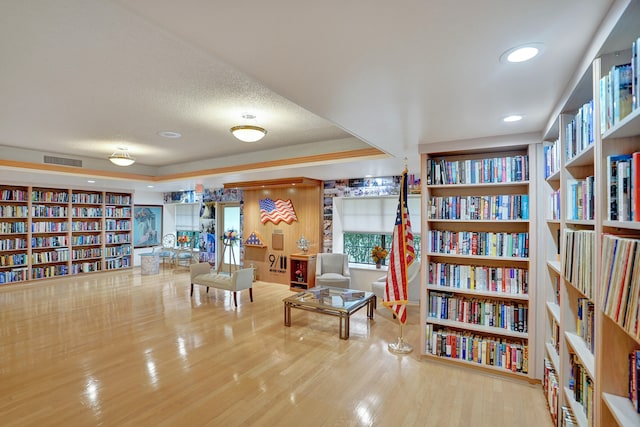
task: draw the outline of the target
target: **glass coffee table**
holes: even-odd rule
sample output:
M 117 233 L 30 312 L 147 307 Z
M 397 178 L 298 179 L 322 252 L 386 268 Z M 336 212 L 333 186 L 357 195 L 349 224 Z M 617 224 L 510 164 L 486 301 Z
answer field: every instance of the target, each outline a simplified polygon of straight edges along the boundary
M 349 339 L 350 320 L 350 316 L 363 307 L 367 306 L 367 315 L 371 320 L 374 316 L 374 311 L 376 307 L 376 295 L 370 292 L 347 289 L 327 287 L 316 287 L 296 294 L 283 299 L 284 305 L 284 325 L 288 327 L 291 326 L 291 309 L 294 308 L 340 317 L 340 339 Z

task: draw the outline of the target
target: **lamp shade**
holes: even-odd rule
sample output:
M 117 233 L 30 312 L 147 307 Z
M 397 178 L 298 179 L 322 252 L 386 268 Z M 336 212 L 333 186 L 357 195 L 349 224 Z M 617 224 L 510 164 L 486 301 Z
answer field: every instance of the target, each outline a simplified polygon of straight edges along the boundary
M 239 140 L 245 142 L 257 142 L 265 136 L 267 132 L 264 128 L 258 126 L 250 125 L 242 125 L 238 126 L 235 126 L 230 129 L 231 133 Z
M 118 166 L 128 166 L 132 165 L 135 161 L 135 159 L 129 155 L 129 153 L 124 149 L 120 149 L 109 156 L 109 160 L 114 164 Z

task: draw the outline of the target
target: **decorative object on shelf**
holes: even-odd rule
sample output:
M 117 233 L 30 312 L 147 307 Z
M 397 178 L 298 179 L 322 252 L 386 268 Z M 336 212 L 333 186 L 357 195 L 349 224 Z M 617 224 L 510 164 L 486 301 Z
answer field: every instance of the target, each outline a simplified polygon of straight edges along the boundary
M 134 208 L 134 228 L 133 240 L 135 248 L 159 246 L 162 233 L 162 225 L 163 221 L 162 212 L 163 206 L 141 205 L 136 205 Z
M 136 159 L 130 156 L 126 147 L 117 147 L 117 150 L 109 156 L 109 160 L 114 164 L 118 166 L 122 166 L 124 167 L 132 165 Z
M 230 127 L 230 132 L 239 140 L 245 142 L 256 142 L 262 139 L 266 135 L 267 131 L 263 128 L 254 124 L 247 124 Z M 256 116 L 252 114 L 246 113 L 241 117 L 247 121 L 252 120 L 256 123 Z
M 308 252 L 309 248 L 309 241 L 302 235 L 300 239 L 296 242 L 297 247 L 301 250 L 303 254 L 306 254 Z
M 301 269 L 297 269 L 295 272 L 296 280 L 299 282 L 304 282 L 304 278 L 303 273 Z
M 371 255 L 373 260 L 374 260 L 377 269 L 380 269 L 382 264 L 386 258 L 388 254 L 388 251 L 384 248 L 378 245 L 377 245 L 372 248 Z
M 259 200 L 261 221 L 264 224 L 269 221 L 270 221 L 277 225 L 279 222 L 283 221 L 288 224 L 294 221 L 297 221 L 297 216 L 291 200 L 285 200 L 279 199 L 273 200 L 269 198 Z

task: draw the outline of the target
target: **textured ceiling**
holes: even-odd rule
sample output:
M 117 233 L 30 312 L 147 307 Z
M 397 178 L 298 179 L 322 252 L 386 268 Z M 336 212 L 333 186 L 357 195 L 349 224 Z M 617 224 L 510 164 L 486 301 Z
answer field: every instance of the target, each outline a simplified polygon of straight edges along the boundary
M 507 0 L 444 2 L 415 0 L 381 1 L 330 0 L 313 3 L 283 0 L 275 2 L 241 1 L 228 2 L 135 0 L 119 1 L 81 0 L 33 1 L 7 0 L 0 3 L 0 52 L 4 58 L 0 70 L 0 158 L 41 164 L 44 152 L 82 159 L 90 169 L 117 173 L 123 171 L 104 160 L 118 145 L 125 145 L 138 162 L 126 172 L 157 177 L 235 164 L 239 170 L 230 175 L 193 177 L 155 184 L 158 191 L 193 187 L 197 182 L 215 186 L 225 182 L 297 175 L 320 179 L 399 173 L 406 156 L 413 173 L 418 173 L 418 144 L 461 139 L 536 132 L 542 135 L 556 104 L 579 64 L 597 26 L 614 2 L 609 0 L 516 2 Z M 375 146 L 390 156 L 386 159 L 275 167 L 243 172 L 241 165 L 282 158 L 320 155 Z M 251 144 L 237 142 L 228 129 L 240 123 L 244 112 L 251 112 L 269 132 L 262 142 Z M 506 49 L 527 42 L 544 42 L 544 54 L 527 64 L 502 64 L 497 59 Z M 44 177 L 3 167 L 0 179 L 56 180 L 67 185 L 86 178 L 80 170 L 77 176 Z M 105 178 L 108 186 L 146 188 L 146 180 Z M 511 113 L 525 114 L 525 121 L 507 125 L 499 119 Z M 157 133 L 166 130 L 181 132 L 182 139 L 165 139 Z

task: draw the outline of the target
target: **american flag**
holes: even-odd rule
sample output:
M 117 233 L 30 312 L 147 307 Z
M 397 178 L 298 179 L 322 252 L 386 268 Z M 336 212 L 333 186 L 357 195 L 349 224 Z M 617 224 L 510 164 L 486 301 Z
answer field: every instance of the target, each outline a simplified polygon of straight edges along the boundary
M 401 187 L 396 219 L 394 228 L 390 259 L 386 280 L 386 285 L 383 305 L 391 309 L 395 314 L 401 324 L 406 324 L 406 305 L 408 300 L 407 293 L 407 267 L 413 263 L 415 258 L 415 250 L 407 202 L 407 169 L 402 172 Z
M 277 225 L 281 220 L 289 224 L 294 221 L 297 221 L 297 217 L 291 200 L 276 199 L 275 201 L 269 198 L 259 200 L 261 220 L 263 224 L 270 221 Z

